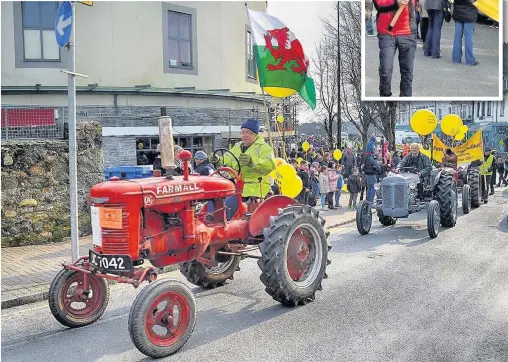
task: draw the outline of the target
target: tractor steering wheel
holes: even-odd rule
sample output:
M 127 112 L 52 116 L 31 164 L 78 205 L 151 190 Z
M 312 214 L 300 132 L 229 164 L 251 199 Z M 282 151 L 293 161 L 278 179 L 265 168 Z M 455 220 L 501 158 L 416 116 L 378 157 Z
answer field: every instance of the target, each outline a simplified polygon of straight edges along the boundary
M 406 170 L 406 172 L 413 173 L 418 173 L 421 171 L 418 168 L 411 166 L 407 167 L 401 167 L 400 166 L 399 171 L 404 170 Z M 415 172 L 412 172 L 413 171 Z
M 221 156 L 223 158 L 226 153 L 230 155 L 232 159 L 236 162 L 236 167 L 233 166 L 235 165 L 231 165 L 231 168 L 235 171 L 236 171 L 239 176 L 241 172 L 241 167 L 239 162 L 236 156 L 230 151 L 224 148 L 220 148 L 216 150 L 215 150 L 212 155 L 214 159 L 216 155 L 220 160 Z M 230 180 L 234 182 L 236 180 L 233 174 L 232 174 L 226 170 L 222 171 L 218 168 L 216 172 L 218 174 L 224 178 Z M 224 175 L 226 174 L 230 176 L 228 176 Z

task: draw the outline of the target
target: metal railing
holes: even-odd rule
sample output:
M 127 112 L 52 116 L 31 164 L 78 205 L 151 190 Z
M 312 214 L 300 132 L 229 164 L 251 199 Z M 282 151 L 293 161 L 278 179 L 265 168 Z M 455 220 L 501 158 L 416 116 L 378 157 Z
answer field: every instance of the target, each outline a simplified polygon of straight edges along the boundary
M 64 139 L 65 134 L 64 117 L 64 107 L 32 106 L 6 106 L 2 105 L 1 110 L 1 140 L 20 139 Z

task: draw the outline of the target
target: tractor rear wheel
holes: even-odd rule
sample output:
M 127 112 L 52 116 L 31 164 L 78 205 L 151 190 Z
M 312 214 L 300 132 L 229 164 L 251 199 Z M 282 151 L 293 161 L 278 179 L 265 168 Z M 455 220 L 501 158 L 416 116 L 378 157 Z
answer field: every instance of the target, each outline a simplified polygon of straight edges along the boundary
M 356 211 L 356 221 L 357 229 L 361 235 L 367 235 L 370 231 L 372 223 L 372 213 L 370 208 L 370 204 L 367 200 L 362 200 L 358 205 Z
M 196 261 L 185 262 L 180 264 L 180 271 L 187 279 L 187 280 L 195 285 L 200 286 L 204 288 L 211 289 L 224 285 L 228 279 L 233 279 L 233 275 L 235 271 L 239 270 L 239 264 L 241 260 L 241 256 L 229 256 L 219 255 L 218 266 L 210 268 Z
M 264 240 L 259 246 L 262 255 L 258 263 L 262 273 L 260 278 L 265 287 L 265 291 L 277 301 L 286 306 L 292 307 L 300 304 L 304 304 L 315 299 L 315 292 L 322 289 L 322 279 L 326 277 L 326 267 L 330 262 L 328 258 L 328 252 L 331 248 L 327 241 L 329 233 L 324 229 L 325 220 L 319 216 L 319 212 L 307 205 L 290 206 L 279 212 L 279 215 L 270 217 L 270 225 L 263 230 Z
M 471 205 L 472 208 L 476 208 L 480 206 L 480 181 L 479 170 L 476 168 L 471 168 L 469 169 L 468 170 L 468 185 L 470 185 Z
M 463 212 L 464 214 L 468 214 L 470 212 L 471 208 L 470 188 L 471 187 L 467 184 L 465 184 L 462 189 L 462 206 Z
M 197 311 L 195 299 L 189 287 L 177 280 L 159 280 L 148 285 L 138 294 L 130 310 L 128 324 L 129 333 L 132 341 L 139 351 L 152 358 L 162 358 L 176 353 L 187 341 L 191 335 L 195 326 L 197 318 Z
M 449 172 L 445 172 L 443 171 L 440 176 L 438 182 L 436 186 L 436 191 L 435 195 L 440 207 L 440 221 L 442 226 L 447 227 L 451 227 L 455 226 L 457 218 L 457 208 L 458 204 L 457 195 L 457 190 L 453 182 L 454 174 Z
M 390 226 L 395 225 L 397 219 L 389 216 L 385 216 L 380 209 L 379 211 L 378 209 L 377 213 L 379 221 L 383 226 Z
M 104 312 L 108 304 L 110 293 L 109 286 L 105 280 L 93 274 L 88 274 L 89 282 L 88 292 L 83 290 L 83 281 L 84 273 L 76 271 L 63 269 L 56 276 L 52 282 L 48 294 L 48 299 L 50 310 L 54 317 L 63 325 L 72 328 L 82 327 L 93 323 L 99 319 Z

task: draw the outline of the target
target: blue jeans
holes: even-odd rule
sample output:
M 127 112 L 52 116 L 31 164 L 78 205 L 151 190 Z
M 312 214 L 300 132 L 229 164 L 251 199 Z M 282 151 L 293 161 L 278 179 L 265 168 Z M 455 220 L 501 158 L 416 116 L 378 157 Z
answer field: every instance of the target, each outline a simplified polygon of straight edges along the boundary
M 366 20 L 366 33 L 369 35 L 373 35 L 374 33 L 372 17 L 368 20 Z
M 365 178 L 367 186 L 367 195 L 366 200 L 369 202 L 373 202 L 375 197 L 375 191 L 374 186 L 377 181 L 377 179 L 376 175 L 365 175 Z
M 444 20 L 444 11 L 440 10 L 428 10 L 429 20 L 429 26 L 426 38 L 424 53 L 425 56 L 429 56 L 436 57 L 440 56 L 440 48 L 441 32 Z
M 465 53 L 465 60 L 467 65 L 471 65 L 475 63 L 475 58 L 473 54 L 473 43 L 474 23 L 467 23 L 456 21 L 455 24 L 455 33 L 453 45 L 452 60 L 455 63 L 460 63 L 462 58 L 462 40 L 464 37 Z
M 312 195 L 315 199 L 316 198 L 319 196 L 319 182 L 312 182 Z
M 341 194 L 341 190 L 339 188 L 337 191 L 336 190 L 334 195 L 335 197 L 335 206 L 338 207 L 340 206 L 339 202 Z
M 323 194 L 320 194 L 321 203 L 321 207 L 324 209 L 325 207 L 327 195 L 326 193 L 321 193 Z

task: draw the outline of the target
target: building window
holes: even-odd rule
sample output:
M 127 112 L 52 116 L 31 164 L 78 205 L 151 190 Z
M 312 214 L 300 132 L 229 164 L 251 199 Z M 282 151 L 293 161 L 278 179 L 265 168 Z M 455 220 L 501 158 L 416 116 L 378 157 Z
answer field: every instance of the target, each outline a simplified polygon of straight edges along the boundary
M 505 101 L 504 99 L 503 99 L 500 104 L 500 116 L 503 117 L 504 117 Z
M 442 115 L 443 111 L 442 113 L 442 108 L 438 108 L 438 118 L 441 119 L 443 118 L 443 113 Z
M 142 138 L 136 138 L 136 147 L 137 165 L 153 165 L 154 162 L 157 155 L 156 152 L 157 146 L 159 143 L 159 137 L 144 137 Z
M 14 44 L 15 68 L 63 68 L 67 63 L 68 56 L 65 51 L 62 54 L 55 38 L 55 25 L 56 15 L 59 3 L 46 1 L 36 2 L 29 1 L 27 2 L 13 2 L 14 28 Z
M 257 79 L 256 74 L 256 67 L 254 51 L 254 46 L 253 41 L 252 34 L 250 30 L 246 30 L 246 64 L 247 76 L 247 80 L 254 81 L 258 80 Z
M 185 74 L 197 75 L 197 17 L 195 9 L 169 3 L 162 2 L 163 22 L 163 55 L 164 69 L 165 73 Z
M 492 114 L 491 113 L 492 109 L 491 105 L 492 107 L 492 102 L 488 101 L 490 102 L 487 102 L 487 116 L 489 116 L 489 118 Z
M 477 107 L 477 116 L 479 119 L 480 115 L 480 108 L 481 102 L 478 102 Z
M 191 15 L 172 11 L 168 11 L 168 31 L 169 67 L 192 69 L 192 44 L 191 36 L 192 32 L 191 19 Z

